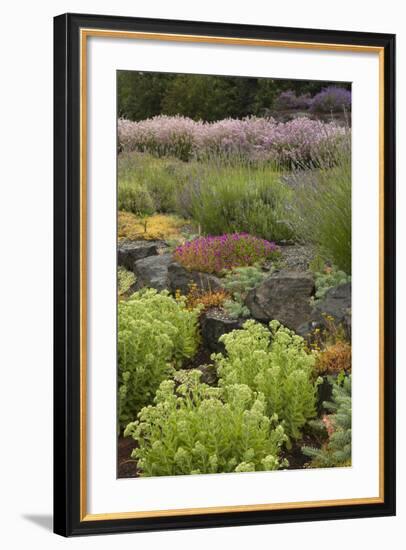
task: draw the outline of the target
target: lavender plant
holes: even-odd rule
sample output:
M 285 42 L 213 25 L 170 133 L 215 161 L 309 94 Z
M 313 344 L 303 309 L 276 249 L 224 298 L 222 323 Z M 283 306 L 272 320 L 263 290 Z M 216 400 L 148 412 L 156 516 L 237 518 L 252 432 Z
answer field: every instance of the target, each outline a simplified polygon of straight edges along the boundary
M 331 113 L 347 111 L 351 111 L 351 92 L 344 88 L 336 86 L 329 86 L 314 96 L 311 101 L 310 108 L 310 112 Z
M 306 110 L 311 106 L 311 101 L 310 94 L 304 94 L 297 96 L 295 92 L 291 90 L 283 91 L 276 97 L 273 105 L 274 109 L 279 110 L 292 110 L 301 109 Z
M 158 156 L 173 156 L 183 160 L 190 160 L 191 158 L 204 159 L 219 155 L 229 158 L 239 158 L 243 157 L 252 161 L 275 161 L 285 165 L 289 165 L 312 160 L 315 155 L 320 155 L 326 148 L 331 149 L 344 133 L 343 128 L 333 122 L 328 123 L 303 117 L 284 123 L 276 121 L 272 118 L 249 117 L 242 119 L 226 119 L 211 123 L 200 121 L 196 122 L 185 117 L 159 116 L 138 122 L 122 119 L 118 120 L 118 137 L 121 150 L 148 152 Z
M 219 166 L 213 161 L 203 163 L 198 180 L 199 184 L 193 186 L 190 190 L 190 215 L 200 226 L 204 233 L 213 235 L 222 233 L 245 232 L 272 241 L 280 241 L 292 239 L 293 234 L 289 221 L 289 205 L 291 190 L 281 181 L 279 168 L 274 165 L 260 165 L 255 167 L 245 166 L 241 163 L 236 164 L 224 163 Z

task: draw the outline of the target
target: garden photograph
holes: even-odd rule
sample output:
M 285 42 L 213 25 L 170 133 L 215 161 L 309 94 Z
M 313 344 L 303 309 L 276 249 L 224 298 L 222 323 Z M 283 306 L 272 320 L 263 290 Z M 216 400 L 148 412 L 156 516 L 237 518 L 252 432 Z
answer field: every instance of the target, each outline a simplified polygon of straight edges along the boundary
M 117 71 L 117 478 L 256 472 L 276 470 L 351 467 L 351 84 L 346 82 L 304 81 L 254 77 Z

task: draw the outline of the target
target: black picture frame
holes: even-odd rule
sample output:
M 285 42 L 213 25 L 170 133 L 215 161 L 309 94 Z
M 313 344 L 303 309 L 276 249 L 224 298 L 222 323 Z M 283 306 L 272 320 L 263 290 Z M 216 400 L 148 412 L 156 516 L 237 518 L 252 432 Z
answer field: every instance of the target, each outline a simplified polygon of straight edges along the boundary
M 63 14 L 54 18 L 54 532 L 64 536 L 172 529 L 195 528 L 385 516 L 395 515 L 395 35 L 385 34 L 243 25 L 232 24 L 74 14 Z M 384 142 L 383 162 L 384 168 L 384 276 L 383 305 L 384 327 L 383 333 L 384 355 L 384 408 L 383 412 L 384 440 L 383 501 L 378 503 L 219 513 L 207 513 L 147 518 L 86 520 L 80 513 L 81 437 L 80 409 L 81 405 L 80 346 L 80 223 L 80 32 L 82 28 L 254 39 L 306 42 L 321 44 L 346 44 L 382 48 L 384 59 L 384 126 L 383 130 Z

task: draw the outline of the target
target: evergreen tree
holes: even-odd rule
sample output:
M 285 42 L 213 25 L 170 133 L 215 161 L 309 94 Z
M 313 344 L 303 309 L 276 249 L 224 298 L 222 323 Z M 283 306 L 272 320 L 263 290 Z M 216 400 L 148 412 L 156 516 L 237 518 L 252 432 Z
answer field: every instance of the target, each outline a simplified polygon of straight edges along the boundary
M 323 404 L 326 409 L 332 412 L 332 414 L 324 417 L 322 421 L 318 421 L 319 427 L 326 427 L 329 437 L 327 443 L 320 449 L 307 446 L 302 447 L 302 452 L 306 455 L 312 458 L 311 467 L 326 467 L 351 466 L 351 428 L 352 424 L 351 419 L 351 376 L 337 379 L 333 386 L 332 401 Z

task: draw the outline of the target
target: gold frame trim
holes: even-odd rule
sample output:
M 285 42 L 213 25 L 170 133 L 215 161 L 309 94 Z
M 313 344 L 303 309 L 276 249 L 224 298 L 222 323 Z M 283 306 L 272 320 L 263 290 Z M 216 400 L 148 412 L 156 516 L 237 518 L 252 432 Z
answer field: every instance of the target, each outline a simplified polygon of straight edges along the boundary
M 384 47 L 339 44 L 224 37 L 218 36 L 190 35 L 107 30 L 80 28 L 80 224 L 80 352 L 80 517 L 80 521 L 91 521 L 169 517 L 236 512 L 299 509 L 332 506 L 375 504 L 384 503 Z M 269 47 L 308 49 L 362 53 L 377 53 L 379 57 L 379 386 L 379 496 L 360 498 L 249 505 L 243 505 L 144 511 L 88 514 L 87 509 L 87 343 L 87 153 L 87 40 L 89 36 L 98 37 L 186 42 Z

